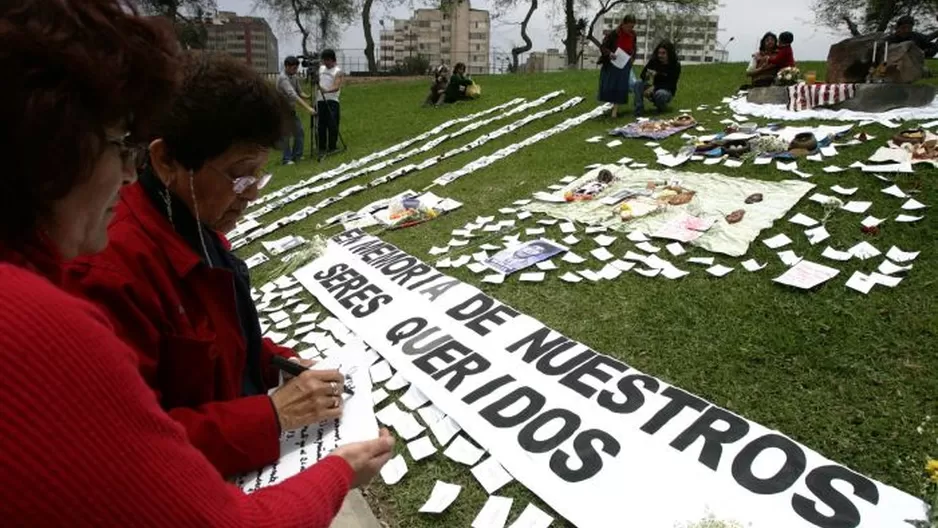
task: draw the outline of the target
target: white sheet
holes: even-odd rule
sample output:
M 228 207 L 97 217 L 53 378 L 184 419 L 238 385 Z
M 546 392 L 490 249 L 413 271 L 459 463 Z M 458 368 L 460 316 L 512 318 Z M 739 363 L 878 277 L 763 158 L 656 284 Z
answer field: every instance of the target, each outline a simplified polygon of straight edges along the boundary
M 750 103 L 743 97 L 734 99 L 729 105 L 735 113 L 773 119 L 794 121 L 801 120 L 814 120 L 819 119 L 841 121 L 862 121 L 901 120 L 914 121 L 938 118 L 938 97 L 929 105 L 924 107 L 904 108 L 896 109 L 885 112 L 863 112 L 848 110 L 816 109 L 801 111 L 789 111 L 786 104 L 758 104 Z

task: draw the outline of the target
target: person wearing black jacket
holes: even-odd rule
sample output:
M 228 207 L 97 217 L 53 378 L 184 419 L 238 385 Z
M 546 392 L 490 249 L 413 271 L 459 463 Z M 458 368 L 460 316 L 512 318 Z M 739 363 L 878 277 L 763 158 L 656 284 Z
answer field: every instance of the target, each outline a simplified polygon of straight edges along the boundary
M 670 41 L 664 40 L 657 45 L 653 56 L 646 64 L 641 73 L 640 78 L 635 84 L 635 115 L 640 116 L 644 110 L 644 97 L 653 102 L 659 113 L 663 112 L 676 94 L 681 71 L 681 67 L 674 46 Z

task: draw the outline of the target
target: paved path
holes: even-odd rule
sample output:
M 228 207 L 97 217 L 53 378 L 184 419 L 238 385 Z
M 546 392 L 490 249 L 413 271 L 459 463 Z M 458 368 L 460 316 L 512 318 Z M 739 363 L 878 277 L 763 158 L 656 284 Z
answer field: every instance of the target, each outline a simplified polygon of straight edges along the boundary
M 333 522 L 330 528 L 381 528 L 380 524 L 371 510 L 367 502 L 362 495 L 359 490 L 352 490 L 347 496 L 341 510 Z

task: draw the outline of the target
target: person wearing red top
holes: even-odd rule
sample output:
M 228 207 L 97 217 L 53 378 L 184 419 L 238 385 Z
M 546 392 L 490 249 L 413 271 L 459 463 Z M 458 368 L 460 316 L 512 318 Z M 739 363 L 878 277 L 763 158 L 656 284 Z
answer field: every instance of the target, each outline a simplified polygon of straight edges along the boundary
M 137 354 L 115 335 L 111 322 L 94 305 L 67 292 L 63 287 L 66 261 L 102 250 L 108 242 L 107 226 L 114 214 L 120 189 L 136 179 L 134 138 L 146 137 L 146 124 L 162 113 L 178 83 L 178 47 L 171 27 L 157 19 L 138 18 L 132 4 L 117 0 L 6 0 L 0 4 L 0 68 L 6 79 L 0 104 L 0 142 L 4 162 L 0 183 L 0 306 L 0 359 L 4 366 L 0 413 L 0 518 L 5 526 L 92 526 L 329 527 L 350 487 L 366 484 L 390 457 L 394 442 L 384 430 L 379 439 L 343 446 L 306 471 L 248 496 L 226 481 L 204 455 L 190 443 L 185 429 L 165 412 L 137 370 Z
M 599 61 L 601 65 L 598 101 L 612 103 L 611 117 L 617 118 L 619 105 L 627 103 L 630 90 L 631 71 L 634 60 L 636 37 L 634 31 L 635 19 L 634 15 L 626 15 L 618 27 L 606 35 L 600 47 L 601 55 Z M 628 55 L 628 63 L 622 68 L 616 67 L 612 62 L 617 59 L 618 49 Z
M 232 229 L 249 202 L 258 197 L 259 176 L 280 136 L 291 112 L 274 87 L 243 62 L 226 55 L 192 52 L 183 57 L 181 90 L 168 111 L 155 123 L 148 158 L 137 182 L 123 190 L 109 232 L 110 243 L 106 251 L 77 259 L 69 268 L 69 288 L 98 305 L 107 314 L 122 339 L 138 353 L 141 374 L 156 393 L 164 409 L 185 427 L 192 443 L 202 450 L 224 476 L 231 476 L 269 464 L 279 459 L 280 432 L 334 418 L 341 415 L 343 376 L 336 370 L 310 370 L 268 396 L 267 391 L 278 384 L 278 370 L 270 365 L 271 356 L 295 357 L 293 352 L 262 337 L 246 264 L 233 254 L 222 233 Z M 230 109 L 231 101 L 238 101 L 236 112 Z
M 786 68 L 795 66 L 795 62 L 792 48 L 793 38 L 793 33 L 785 31 L 779 34 L 778 48 L 774 56 L 771 57 L 768 62 L 776 66 L 780 70 Z

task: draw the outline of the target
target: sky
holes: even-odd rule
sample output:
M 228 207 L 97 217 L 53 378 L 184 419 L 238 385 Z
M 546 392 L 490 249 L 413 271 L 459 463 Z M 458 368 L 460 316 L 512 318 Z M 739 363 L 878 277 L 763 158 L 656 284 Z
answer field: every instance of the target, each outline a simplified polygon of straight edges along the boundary
M 836 32 L 815 23 L 810 0 L 722 0 L 717 12 L 720 17 L 718 43 L 726 45 L 730 61 L 747 61 L 758 46 L 758 41 L 766 31 L 780 32 L 791 31 L 795 39 L 793 46 L 796 60 L 824 60 L 832 44 L 849 36 L 845 28 Z M 562 48 L 559 26 L 564 22 L 560 2 L 547 3 L 542 1 L 529 26 L 528 32 L 532 39 L 534 52 L 550 48 Z M 219 9 L 246 15 L 265 16 L 278 38 L 281 57 L 300 52 L 298 32 L 289 27 L 278 27 L 276 21 L 266 13 L 255 8 L 255 0 L 216 0 Z M 513 45 L 521 42 L 519 23 L 524 18 L 527 3 L 492 21 L 491 45 L 498 52 L 508 52 Z M 430 2 L 406 1 L 400 6 L 390 9 L 383 6 L 377 0 L 372 10 L 372 24 L 376 46 L 378 41 L 379 21 L 397 18 L 408 18 L 414 8 L 427 6 Z M 344 49 L 347 56 L 361 55 L 365 44 L 360 21 L 344 29 L 341 41 L 337 48 Z M 470 4 L 474 9 L 489 9 L 489 0 L 475 0 Z

